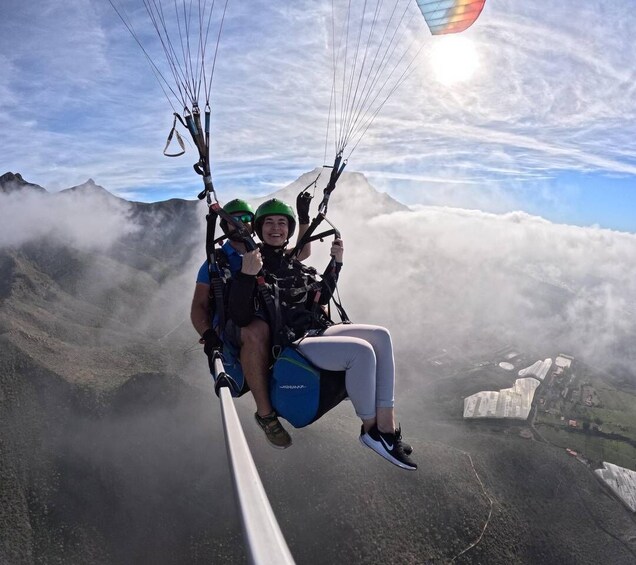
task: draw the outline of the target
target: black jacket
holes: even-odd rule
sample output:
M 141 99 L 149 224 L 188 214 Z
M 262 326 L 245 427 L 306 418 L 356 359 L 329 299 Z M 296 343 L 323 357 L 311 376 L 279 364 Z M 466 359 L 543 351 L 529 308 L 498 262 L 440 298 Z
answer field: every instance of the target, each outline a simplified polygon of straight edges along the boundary
M 328 303 L 335 289 L 342 263 L 331 263 L 320 280 L 316 271 L 284 253 L 284 249 L 261 245 L 261 252 L 263 263 L 264 285 L 257 285 L 257 277 L 238 273 L 233 278 L 229 293 L 228 315 L 238 325 L 243 327 L 249 324 L 256 316 L 266 319 L 270 325 L 275 341 L 289 342 L 298 339 L 311 329 L 323 329 L 332 324 L 322 307 Z M 267 292 L 272 299 L 267 299 Z

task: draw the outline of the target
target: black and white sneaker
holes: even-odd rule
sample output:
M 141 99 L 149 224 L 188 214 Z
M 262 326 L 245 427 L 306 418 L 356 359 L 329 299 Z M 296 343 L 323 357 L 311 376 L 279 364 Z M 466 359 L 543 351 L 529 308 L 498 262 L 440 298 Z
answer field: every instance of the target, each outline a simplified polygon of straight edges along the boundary
M 400 439 L 404 453 L 407 455 L 411 455 L 413 451 L 413 447 L 409 444 L 401 440 L 401 426 L 397 431 L 400 435 Z M 364 433 L 364 429 L 362 425 L 361 428 L 361 437 Z
M 401 437 L 401 427 L 397 428 L 394 433 L 384 433 L 379 431 L 375 424 L 366 434 L 362 428 L 360 436 L 360 442 L 370 448 L 383 457 L 392 463 L 404 469 L 413 470 L 417 470 L 417 464 L 411 460 L 409 456 L 412 451 L 411 447 L 403 443 Z M 411 448 L 407 454 L 406 447 Z

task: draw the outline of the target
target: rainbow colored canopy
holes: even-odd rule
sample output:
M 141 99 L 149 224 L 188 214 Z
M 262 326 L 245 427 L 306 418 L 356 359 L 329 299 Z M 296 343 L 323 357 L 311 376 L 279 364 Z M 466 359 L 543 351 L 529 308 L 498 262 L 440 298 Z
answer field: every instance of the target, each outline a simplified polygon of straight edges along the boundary
M 473 24 L 480 14 L 482 10 L 486 0 L 440 0 L 436 1 L 424 0 L 417 0 L 417 3 L 425 19 L 432 34 L 437 35 L 462 32 Z

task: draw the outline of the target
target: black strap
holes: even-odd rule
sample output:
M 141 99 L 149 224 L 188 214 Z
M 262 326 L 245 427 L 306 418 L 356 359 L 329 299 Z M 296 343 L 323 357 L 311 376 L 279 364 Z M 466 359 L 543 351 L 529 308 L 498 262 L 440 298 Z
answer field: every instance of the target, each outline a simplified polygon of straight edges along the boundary
M 340 152 L 336 157 L 333 164 L 329 181 L 323 192 L 323 199 L 319 205 L 318 213 L 311 223 L 309 227 L 295 246 L 290 256 L 296 258 L 306 244 L 317 239 L 321 239 L 333 233 L 339 238 L 339 232 L 335 227 L 326 217 L 329 199 L 331 194 L 336 187 L 337 182 L 346 166 L 347 162 L 342 160 L 342 155 Z M 327 221 L 332 227 L 334 231 L 330 230 L 321 234 L 314 236 L 314 232 L 323 221 Z
M 330 276 L 333 281 L 333 288 L 328 284 L 326 285 L 327 302 L 326 302 L 328 310 L 327 317 L 332 323 L 330 308 L 330 303 L 333 302 L 338 312 L 340 318 L 343 323 L 351 323 L 340 301 L 336 299 L 335 295 L 337 291 L 337 264 L 334 257 L 332 256 L 329 263 L 322 276 L 323 281 L 328 280 Z M 325 293 L 317 293 L 312 308 L 312 312 L 315 318 L 316 319 L 320 319 L 322 311 L 321 305 L 319 303 L 320 299 L 323 298 Z
M 336 187 L 337 182 L 345 168 L 347 161 L 342 159 L 342 153 L 338 153 L 335 158 L 329 181 L 323 192 L 323 199 L 319 206 L 318 211 L 326 215 L 328 206 L 328 202 L 331 194 Z
M 206 237 L 206 252 L 208 264 L 208 272 L 210 283 L 209 300 L 210 310 L 214 304 L 216 314 L 218 321 L 218 334 L 221 336 L 226 324 L 225 313 L 224 288 L 225 284 L 221 276 L 221 268 L 218 262 L 214 244 L 215 238 L 214 238 L 216 223 L 218 216 L 215 211 L 210 208 L 210 212 L 206 217 L 207 222 Z M 210 311 L 210 317 L 212 320 L 212 311 Z
M 336 308 L 337 311 L 340 318 L 343 323 L 348 324 L 352 323 L 347 314 L 340 300 L 336 299 L 337 287 L 336 287 L 335 291 L 336 292 L 332 293 L 331 300 Z
M 277 288 L 273 284 L 274 292 L 273 294 L 265 280 L 265 273 L 261 272 L 257 277 L 257 292 L 269 319 L 272 332 L 271 338 L 272 344 L 272 351 L 274 358 L 277 358 L 285 342 L 283 335 L 283 330 L 282 315 L 280 305 L 277 294 Z

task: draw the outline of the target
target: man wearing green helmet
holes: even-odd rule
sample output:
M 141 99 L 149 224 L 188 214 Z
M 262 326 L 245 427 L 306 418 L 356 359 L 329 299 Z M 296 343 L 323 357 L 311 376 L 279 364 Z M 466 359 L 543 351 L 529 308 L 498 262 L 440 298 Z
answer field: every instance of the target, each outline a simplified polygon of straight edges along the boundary
M 290 256 L 286 251 L 287 244 L 295 229 L 296 222 L 292 207 L 278 200 L 272 198 L 259 206 L 254 217 L 254 229 L 263 243 L 260 248 L 245 254 L 240 272 L 236 274 L 229 292 L 228 312 L 238 326 L 244 327 L 250 324 L 255 314 L 259 297 L 256 291 L 256 275 L 262 272 L 276 297 L 275 311 L 269 311 L 267 316 L 274 343 L 282 347 L 293 346 L 319 369 L 330 371 L 345 371 L 346 391 L 362 423 L 359 441 L 392 463 L 406 470 L 417 470 L 417 464 L 410 459 L 411 446 L 402 441 L 401 428 L 395 426 L 394 405 L 395 370 L 391 335 L 385 327 L 362 324 L 335 324 L 329 318 L 324 308 L 333 294 L 343 262 L 343 241 L 335 238 L 331 247 L 332 262 L 319 281 L 316 272 Z
M 270 359 L 270 334 L 269 327 L 260 313 L 256 313 L 250 322 L 241 328 L 235 325 L 229 315 L 221 336 L 217 336 L 219 317 L 217 313 L 211 320 L 210 279 L 207 260 L 201 267 L 198 274 L 191 309 L 191 321 L 201 338 L 206 354 L 210 355 L 219 337 L 239 352 L 242 371 L 257 405 L 256 420 L 265 433 L 268 440 L 274 447 L 285 448 L 291 445 L 291 439 L 278 420 L 272 408 L 269 396 L 268 383 Z M 217 261 L 226 266 L 233 276 L 241 270 L 246 250 L 244 242 L 236 236 L 236 229 L 221 219 L 220 226 L 229 239 L 217 251 Z M 235 199 L 226 204 L 222 209 L 246 225 L 251 233 L 254 216 L 253 208 L 245 200 Z M 303 214 L 299 230 L 299 239 L 309 226 L 309 204 L 306 199 L 301 203 L 299 198 L 298 211 Z M 311 248 L 309 244 L 302 249 L 302 256 L 309 256 Z

